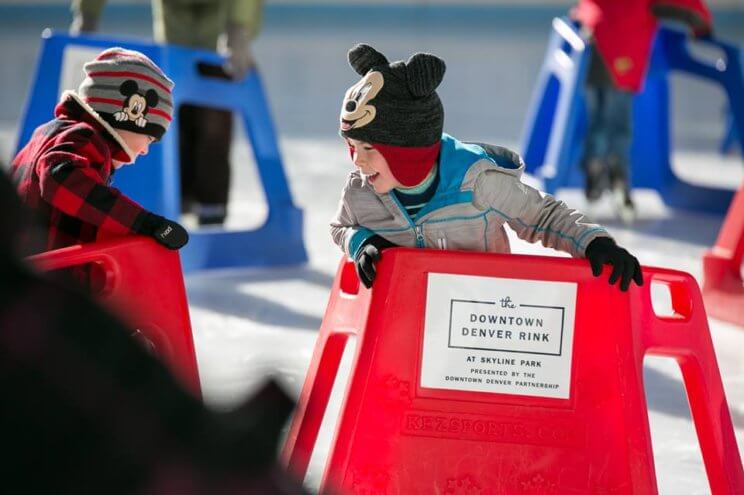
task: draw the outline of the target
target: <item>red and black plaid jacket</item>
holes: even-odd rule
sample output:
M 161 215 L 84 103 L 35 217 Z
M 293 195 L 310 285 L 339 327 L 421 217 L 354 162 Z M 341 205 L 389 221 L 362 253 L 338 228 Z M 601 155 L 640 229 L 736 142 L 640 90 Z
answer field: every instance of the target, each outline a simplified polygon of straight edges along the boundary
M 37 128 L 31 139 L 12 161 L 11 174 L 21 198 L 39 217 L 48 230 L 46 249 L 50 250 L 80 243 L 94 242 L 100 235 L 111 236 L 138 233 L 147 211 L 109 184 L 113 169 L 113 159 L 128 161 L 127 154 L 100 122 L 68 94 L 55 108 L 55 119 Z

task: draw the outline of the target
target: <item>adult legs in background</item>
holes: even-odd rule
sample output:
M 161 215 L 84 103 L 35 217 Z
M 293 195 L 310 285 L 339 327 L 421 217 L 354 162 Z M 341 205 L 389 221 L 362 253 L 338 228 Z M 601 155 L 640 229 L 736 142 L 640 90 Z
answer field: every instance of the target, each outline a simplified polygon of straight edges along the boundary
M 605 90 L 601 87 L 586 85 L 585 90 L 585 98 L 587 114 L 587 128 L 581 165 L 585 175 L 585 196 L 590 202 L 598 200 L 608 185 L 608 178 L 605 161 L 608 145 L 607 126 L 605 122 L 604 102 L 605 98 Z
M 192 211 L 195 198 L 193 188 L 195 181 L 195 173 L 196 169 L 194 143 L 196 136 L 197 128 L 194 124 L 195 121 L 194 112 L 195 107 L 191 105 L 182 105 L 178 111 L 178 128 L 179 134 L 178 138 L 180 166 L 181 206 L 182 213 L 187 213 Z
M 606 188 L 612 190 L 618 213 L 623 222 L 630 223 L 635 219 L 635 211 L 630 192 L 630 148 L 632 133 L 632 111 L 633 93 L 618 90 L 610 84 L 596 86 L 588 84 L 585 88 L 585 97 L 588 121 L 582 161 L 582 167 L 586 175 L 585 196 L 590 202 L 598 200 Z
M 609 176 L 610 184 L 621 219 L 626 223 L 632 222 L 635 217 L 635 211 L 630 192 L 631 183 L 630 164 L 630 149 L 632 133 L 632 111 L 633 93 L 622 91 L 612 88 L 607 88 L 605 98 L 608 145 L 606 158 Z
M 181 156 L 181 171 L 182 201 L 191 201 L 191 211 L 196 214 L 200 225 L 219 225 L 224 222 L 227 212 L 227 205 L 230 182 L 230 166 L 229 159 L 232 136 L 232 113 L 226 110 L 189 105 L 183 105 L 180 110 L 179 117 L 180 126 L 179 145 Z
M 225 221 L 230 179 L 229 158 L 232 135 L 232 115 L 229 111 L 186 104 L 179 109 L 179 138 L 182 202 L 185 211 L 196 213 L 200 225 L 219 225 Z M 217 40 L 227 24 L 230 2 L 205 0 L 176 1 L 153 0 L 153 15 L 155 39 L 167 43 L 213 51 L 217 49 Z M 219 74 L 208 74 L 214 77 L 227 77 Z

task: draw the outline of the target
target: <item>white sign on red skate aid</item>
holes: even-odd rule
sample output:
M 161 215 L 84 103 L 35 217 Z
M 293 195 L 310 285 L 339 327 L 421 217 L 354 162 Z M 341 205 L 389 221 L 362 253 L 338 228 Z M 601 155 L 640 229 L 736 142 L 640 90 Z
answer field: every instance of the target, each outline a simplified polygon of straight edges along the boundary
M 537 281 L 430 273 L 428 283 L 421 377 L 421 387 L 568 399 L 569 397 L 576 297 L 576 283 Z

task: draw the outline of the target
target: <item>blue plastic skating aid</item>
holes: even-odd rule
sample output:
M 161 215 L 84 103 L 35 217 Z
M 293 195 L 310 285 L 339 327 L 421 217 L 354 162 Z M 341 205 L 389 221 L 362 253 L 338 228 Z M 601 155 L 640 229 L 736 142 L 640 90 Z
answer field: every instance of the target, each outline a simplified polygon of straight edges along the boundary
M 740 152 L 744 153 L 744 148 L 743 148 L 736 129 L 733 113 L 729 107 L 727 109 L 725 120 L 725 129 L 723 138 L 720 145 L 720 150 L 721 154 L 725 154 L 733 152 L 734 146 L 738 143 Z
M 150 147 L 148 155 L 140 157 L 135 166 L 122 168 L 115 174 L 114 185 L 148 209 L 164 216 L 177 219 L 181 214 L 177 108 L 186 103 L 231 110 L 241 118 L 254 154 L 268 207 L 266 222 L 256 230 L 240 230 L 204 229 L 190 232 L 190 242 L 180 251 L 184 270 L 237 267 L 299 264 L 308 261 L 302 237 L 303 218 L 302 211 L 294 205 L 289 189 L 272 122 L 259 75 L 255 70 L 239 82 L 200 75 L 197 64 L 222 66 L 226 60 L 215 53 L 125 39 L 115 39 L 99 36 L 73 36 L 45 31 L 33 85 L 20 126 L 19 146 L 27 142 L 35 128 L 52 118 L 54 107 L 63 89 L 74 89 L 82 78 L 82 62 L 93 58 L 97 52 L 109 47 L 116 46 L 140 51 L 152 59 L 176 84 L 173 96 L 175 110 L 171 127 L 159 144 Z M 74 73 L 79 79 L 72 84 L 62 79 Z
M 695 41 L 717 48 L 725 57 L 712 62 L 700 60 L 691 54 L 687 46 L 689 38 L 684 32 L 662 26 L 656 36 L 644 89 L 634 100 L 634 128 L 631 155 L 633 187 L 657 189 L 666 204 L 673 207 L 719 214 L 725 213 L 733 195 L 732 190 L 692 185 L 675 176 L 670 163 L 669 92 L 668 76 L 671 71 L 683 72 L 720 84 L 728 99 L 737 133 L 744 131 L 744 78 L 742 74 L 741 53 L 737 46 L 713 39 Z M 564 19 L 554 19 L 550 43 L 532 98 L 522 147 L 528 171 L 543 179 L 545 191 L 553 193 L 560 187 L 579 187 L 584 181 L 579 165 L 586 126 L 586 113 L 581 90 L 589 57 L 590 49 L 574 25 Z

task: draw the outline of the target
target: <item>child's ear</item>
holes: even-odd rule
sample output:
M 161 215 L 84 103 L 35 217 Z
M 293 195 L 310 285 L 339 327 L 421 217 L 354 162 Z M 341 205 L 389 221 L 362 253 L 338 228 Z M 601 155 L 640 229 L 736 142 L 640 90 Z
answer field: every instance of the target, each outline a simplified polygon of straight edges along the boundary
M 431 54 L 423 53 L 416 53 L 410 57 L 406 64 L 407 70 L 407 81 L 408 87 L 412 94 L 417 97 L 421 97 L 429 95 L 438 87 L 442 80 L 446 69 L 446 66 L 443 60 Z
M 348 61 L 352 68 L 360 75 L 364 76 L 372 67 L 383 65 L 387 65 L 388 61 L 385 56 L 370 46 L 365 44 L 358 44 L 348 51 Z
M 121 94 L 128 97 L 136 93 L 138 89 L 138 85 L 136 81 L 130 79 L 125 81 L 121 84 L 119 89 Z
M 152 89 L 149 89 L 145 94 L 145 99 L 149 107 L 152 107 L 156 106 L 159 101 L 159 97 L 156 91 Z

